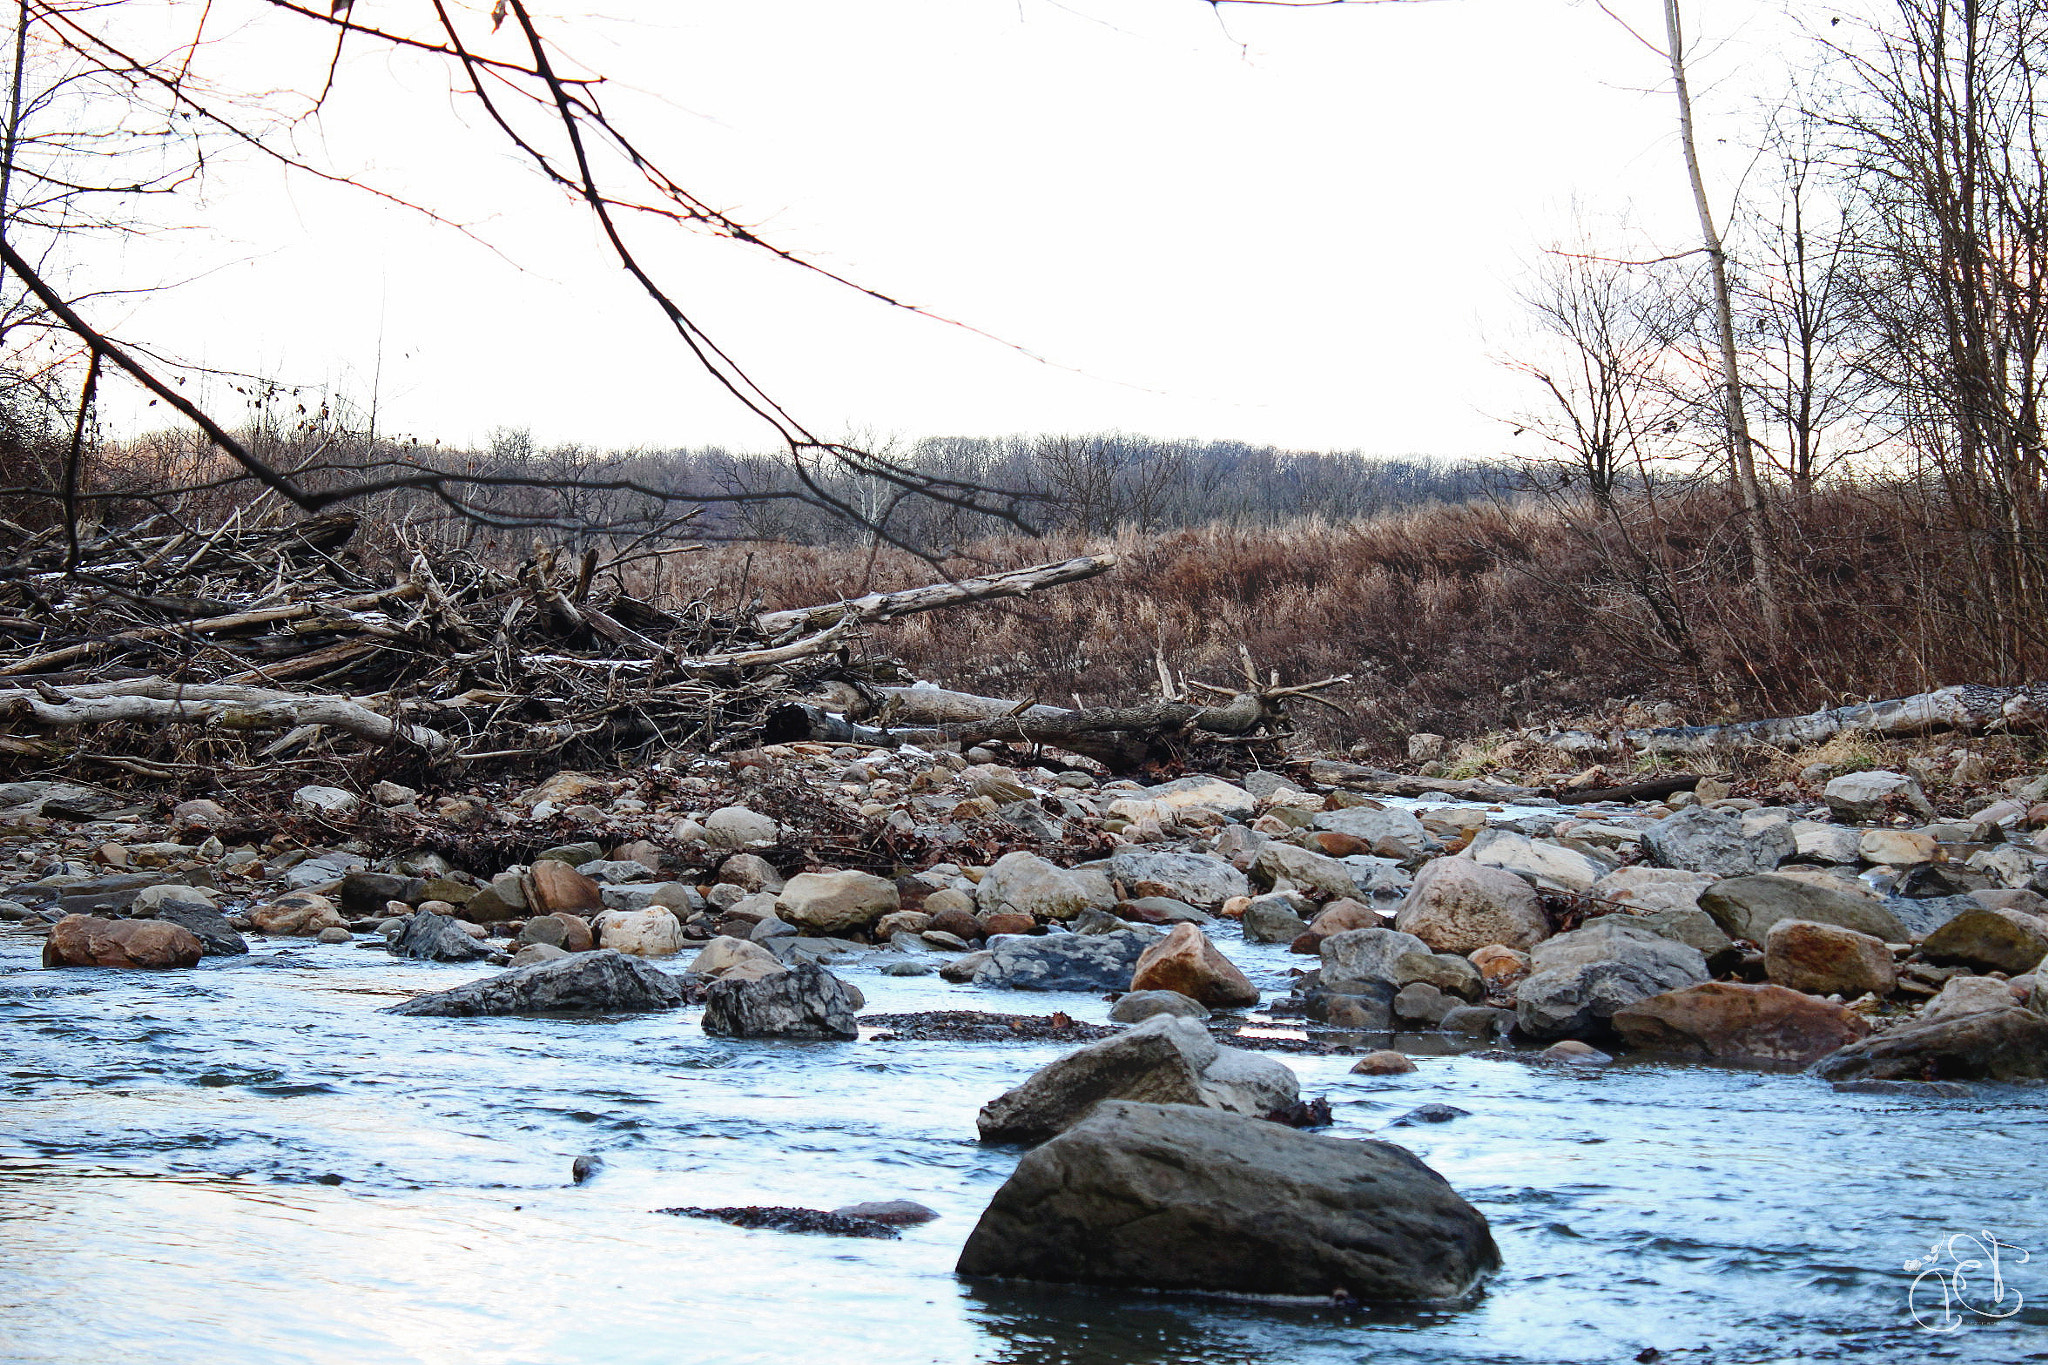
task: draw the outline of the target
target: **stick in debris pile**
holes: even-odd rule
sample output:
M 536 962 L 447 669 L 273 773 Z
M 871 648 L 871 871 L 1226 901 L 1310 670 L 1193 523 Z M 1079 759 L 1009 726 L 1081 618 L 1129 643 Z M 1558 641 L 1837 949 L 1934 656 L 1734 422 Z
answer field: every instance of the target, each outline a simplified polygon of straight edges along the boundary
M 235 730 L 287 729 L 305 725 L 322 725 L 378 743 L 407 743 L 437 755 L 453 748 L 448 736 L 427 727 L 395 721 L 348 697 L 307 695 L 243 686 L 178 684 L 158 677 L 86 685 L 62 690 L 47 686 L 0 689 L 0 714 L 50 729 L 123 722 L 154 724 L 203 722 Z
M 793 628 L 814 628 L 839 618 L 851 608 L 866 622 L 880 622 L 915 613 L 997 597 L 1025 595 L 1042 588 L 1083 580 L 1111 570 L 1118 563 L 1113 553 L 1080 557 L 1001 573 L 887 593 L 877 593 L 816 606 L 760 614 L 757 619 L 761 634 L 771 639 Z

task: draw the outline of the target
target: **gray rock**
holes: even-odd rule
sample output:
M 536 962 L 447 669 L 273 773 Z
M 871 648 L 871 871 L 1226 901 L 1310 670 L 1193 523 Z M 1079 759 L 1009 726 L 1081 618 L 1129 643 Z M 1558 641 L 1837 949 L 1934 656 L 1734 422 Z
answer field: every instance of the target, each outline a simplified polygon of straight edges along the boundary
M 454 918 L 427 911 L 415 911 L 389 945 L 390 954 L 403 958 L 455 962 L 473 961 L 487 956 L 490 950 L 470 935 Z
M 1643 845 L 1657 865 L 1705 873 L 1718 877 L 1739 877 L 1771 870 L 1795 854 L 1798 844 L 1789 824 L 1781 822 L 1746 835 L 1739 813 L 1706 807 L 1691 807 L 1659 822 L 1644 834 Z
M 1460 1005 L 1447 1011 L 1437 1023 L 1441 1032 L 1484 1038 L 1503 1037 L 1512 1030 L 1516 1021 L 1513 1011 L 1478 1005 Z
M 1475 838 L 1464 855 L 1479 866 L 1499 868 L 1520 877 L 1538 889 L 1577 894 L 1588 894 L 1597 882 L 1615 870 L 1615 862 L 1567 846 L 1501 829 L 1486 829 Z
M 1205 1021 L 1212 1014 L 1208 1007 L 1195 1000 L 1176 991 L 1150 990 L 1126 993 L 1109 1010 L 1109 1018 L 1114 1022 L 1136 1024 L 1161 1013 Z
M 302 889 L 344 880 L 348 875 L 366 869 L 369 862 L 359 855 L 343 853 L 329 853 L 302 860 L 285 871 L 283 878 L 287 886 L 294 889 Z
M 1397 839 L 1418 851 L 1432 842 L 1422 823 L 1410 810 L 1392 807 L 1380 809 L 1355 807 L 1318 813 L 1312 823 L 1312 828 L 1345 834 L 1371 844 L 1385 838 Z
M 1522 1032 L 1538 1040 L 1605 1038 L 1616 1010 L 1658 994 L 1709 979 L 1705 957 L 1695 948 L 1663 937 L 1615 915 L 1591 921 L 1580 929 L 1546 941 L 1531 951 L 1532 975 L 1517 986 L 1516 998 L 1517 1023 Z
M 2012 1080 L 2048 1078 L 2048 1020 L 2024 1008 L 2012 1006 L 1897 1028 L 1862 1040 L 1823 1057 L 1809 1069 L 1824 1080 Z
M 1253 864 L 1254 871 L 1267 885 L 1276 885 L 1283 881 L 1299 888 L 1319 892 L 1334 898 L 1358 897 L 1363 894 L 1351 870 L 1343 861 L 1275 840 L 1260 849 Z
M 1427 983 L 1415 982 L 1401 988 L 1396 994 L 1393 1003 L 1395 1017 L 1405 1022 L 1435 1025 L 1457 1007 L 1459 1002 L 1453 997 L 1446 996 L 1440 989 Z
M 1981 906 L 1975 895 L 1951 895 L 1920 898 L 1888 896 L 1883 903 L 1886 910 L 1904 927 L 1907 937 L 1888 942 L 1918 942 L 1955 917 Z
M 1701 893 L 1699 905 L 1730 936 L 1762 945 L 1772 925 L 1790 919 L 1837 925 L 1879 938 L 1888 943 L 1906 942 L 1907 930 L 1883 904 L 1852 892 L 1836 890 L 1792 877 L 1763 874 L 1726 879 Z
M 1149 850 L 1126 846 L 1119 849 L 1100 866 L 1132 895 L 1160 894 L 1212 912 L 1229 899 L 1249 894 L 1250 887 L 1245 875 L 1227 861 L 1209 855 Z
M 615 860 L 595 859 L 576 866 L 576 871 L 603 885 L 619 886 L 645 882 L 651 871 L 642 863 L 632 860 Z M 639 909 L 645 906 L 620 906 L 615 908 Z
M 1146 798 L 1164 801 L 1176 808 L 1198 807 L 1213 810 L 1232 818 L 1249 819 L 1256 813 L 1257 799 L 1251 792 L 1218 778 L 1209 776 L 1192 776 L 1178 779 L 1149 788 L 1145 793 Z
M 1092 879 L 1069 872 L 1044 858 L 1028 852 L 1014 852 L 1003 855 L 987 870 L 976 890 L 976 899 L 983 912 L 1025 914 L 1041 922 L 1052 920 L 1070 920 L 1088 909 L 1105 909 L 1113 900 L 1105 886 L 1098 887 Z
M 852 1040 L 859 1036 L 853 1017 L 860 1006 L 847 984 L 819 965 L 799 962 L 784 973 L 755 980 L 727 979 L 714 982 L 707 990 L 702 1027 L 707 1034 L 729 1037 Z
M 1917 780 L 1904 774 L 1880 770 L 1847 774 L 1830 780 L 1822 793 L 1830 809 L 1839 819 L 1849 822 L 1869 822 L 1881 819 L 1888 813 L 1888 803 L 1898 800 L 1931 821 L 1936 813 Z
M 863 1219 L 895 1226 L 918 1225 L 932 1221 L 939 1216 L 936 1211 L 913 1200 L 866 1201 L 831 1210 L 837 1216 Z
M 1422 869 L 1396 914 L 1397 927 L 1441 952 L 1464 954 L 1496 943 L 1523 950 L 1549 936 L 1550 927 L 1535 890 L 1525 879 L 1504 868 L 1485 866 L 1460 857 L 1436 858 Z
M 212 906 L 200 902 L 159 902 L 155 914 L 156 918 L 181 926 L 198 938 L 207 956 L 244 954 L 249 951 L 246 942 Z
M 447 990 L 414 997 L 382 1012 L 402 1015 L 448 1017 L 560 1013 L 601 1014 L 666 1010 L 685 1004 L 688 983 L 640 959 L 611 950 L 601 949 L 542 962 Z
M 1242 915 L 1243 936 L 1247 942 L 1268 943 L 1290 943 L 1306 931 L 1308 926 L 1303 912 L 1313 913 L 1313 905 L 1304 898 L 1294 893 L 1270 893 L 1252 899 Z
M 1155 1015 L 1122 1034 L 1087 1045 L 1051 1063 L 982 1108 L 976 1123 L 983 1142 L 1034 1142 L 1049 1138 L 1079 1122 L 1103 1100 L 1120 1099 L 1204 1107 L 1257 1117 L 1298 1100 L 1299 1083 L 1290 1066 L 1260 1054 L 1219 1046 L 1200 1022 L 1172 1015 Z
M 960 1255 L 958 1273 L 1125 1288 L 1327 1298 L 1336 1293 L 1367 1302 L 1447 1302 L 1467 1297 L 1500 1260 L 1484 1218 L 1421 1161 L 1393 1143 L 1315 1137 L 1284 1126 L 1193 1107 L 1110 1100 L 1089 1117 L 1025 1156 L 985 1211 Z
M 561 959 L 570 955 L 566 949 L 554 944 L 535 942 L 522 946 L 510 959 L 509 966 L 515 969 L 523 968 Z
M 979 967 L 973 978 L 975 985 L 1008 989 L 1054 991 L 1128 991 L 1138 958 L 1161 934 L 1128 928 L 1117 932 L 1091 935 L 1001 936 L 990 942 L 988 960 Z
M 1243 787 L 1254 799 L 1262 801 L 1280 792 L 1300 792 L 1304 789 L 1282 774 L 1262 769 L 1250 772 L 1243 778 Z
M 1359 989 L 1369 985 L 1387 985 L 1396 991 L 1417 981 L 1469 1000 L 1478 1000 L 1484 996 L 1484 982 L 1474 965 L 1460 956 L 1432 952 L 1426 943 L 1414 935 L 1384 927 L 1345 931 L 1323 939 L 1320 948 L 1322 989 L 1336 994 L 1374 994 Z

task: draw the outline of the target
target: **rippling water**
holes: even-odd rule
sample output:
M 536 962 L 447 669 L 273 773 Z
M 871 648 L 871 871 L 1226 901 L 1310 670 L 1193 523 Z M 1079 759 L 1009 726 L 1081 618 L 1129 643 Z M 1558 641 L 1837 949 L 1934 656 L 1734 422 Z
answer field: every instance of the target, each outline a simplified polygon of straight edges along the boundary
M 967 1362 L 1612 1362 L 1655 1348 L 1671 1361 L 2048 1361 L 2048 1109 L 2039 1090 L 1992 1087 L 1967 1100 L 1840 1094 L 1803 1076 L 1635 1063 L 1579 1074 L 1475 1057 L 1424 1057 L 1412 1076 L 1352 1078 L 1345 1058 L 1290 1057 L 1308 1092 L 1331 1099 L 1339 1135 L 1384 1135 L 1415 1149 L 1491 1219 L 1507 1266 L 1471 1308 L 1371 1316 L 1325 1308 L 966 1286 L 949 1273 L 961 1242 L 1018 1153 L 974 1141 L 977 1107 L 1065 1049 L 1056 1046 L 940 1043 L 777 1044 L 705 1038 L 691 1012 L 600 1021 L 410 1019 L 374 1012 L 408 992 L 473 978 L 474 967 L 402 963 L 349 946 L 271 945 L 182 974 L 36 970 L 33 939 L 0 942 L 0 1036 L 6 1048 L 0 1124 L 0 1360 L 13 1361 L 508 1365 L 706 1361 Z M 2006 1274 L 2028 1304 L 2017 1316 L 1932 1335 L 1908 1320 L 1906 1262 L 1939 1236 L 1986 1229 L 2038 1257 Z M 746 1231 L 647 1212 L 672 1205 L 784 1204 L 817 1207 L 902 1196 L 943 1215 L 893 1242 Z M 977 1008 L 1103 1017 L 1094 997 L 986 992 L 847 967 L 875 1011 Z M 1443 1126 L 1388 1128 L 1391 1120 L 1431 1099 L 1472 1111 Z M 1225 943 L 1263 985 L 1279 983 L 1285 952 Z M 608 1168 L 583 1187 L 567 1183 L 572 1158 L 601 1153 Z

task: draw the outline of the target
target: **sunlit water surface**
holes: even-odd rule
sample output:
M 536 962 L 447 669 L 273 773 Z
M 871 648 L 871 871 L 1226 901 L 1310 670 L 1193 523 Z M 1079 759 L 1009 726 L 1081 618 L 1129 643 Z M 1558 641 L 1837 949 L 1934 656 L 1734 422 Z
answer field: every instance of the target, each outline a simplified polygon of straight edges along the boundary
M 1640 1063 L 1578 1073 L 1472 1056 L 1423 1057 L 1411 1076 L 1352 1078 L 1347 1057 L 1290 1056 L 1307 1092 L 1330 1098 L 1339 1136 L 1385 1135 L 1414 1149 L 1491 1219 L 1506 1267 L 1471 1307 L 1423 1314 L 968 1285 L 950 1274 L 961 1243 L 1019 1153 L 976 1143 L 977 1107 L 1065 1049 L 1045 1044 L 731 1042 L 702 1035 L 696 1011 L 588 1021 L 412 1019 L 376 1012 L 412 991 L 472 979 L 475 967 L 394 962 L 379 951 L 274 941 L 179 974 L 37 970 L 34 939 L 0 941 L 0 1036 L 6 1050 L 0 1128 L 0 1359 L 19 1363 L 610 1365 L 686 1362 L 1312 1362 L 1627 1362 L 1649 1347 L 1676 1361 L 2048 1361 L 2048 1109 L 2039 1090 L 1989 1086 L 1970 1100 L 1839 1094 L 1804 1076 Z M 1909 1261 L 1942 1236 L 1988 1230 L 2039 1259 L 2002 1268 L 2018 1314 L 1932 1334 L 1908 1317 Z M 943 1216 L 890 1242 L 753 1231 L 650 1213 L 659 1206 L 765 1204 L 823 1207 L 887 1197 L 921 1200 Z M 875 1011 L 968 1008 L 1104 1017 L 1100 998 L 984 991 L 845 966 Z M 1269 990 L 1301 959 L 1226 934 L 1226 948 Z M 1445 1125 L 1389 1127 L 1427 1100 L 1471 1111 Z M 582 1187 L 568 1183 L 572 1158 L 600 1153 L 606 1171 Z

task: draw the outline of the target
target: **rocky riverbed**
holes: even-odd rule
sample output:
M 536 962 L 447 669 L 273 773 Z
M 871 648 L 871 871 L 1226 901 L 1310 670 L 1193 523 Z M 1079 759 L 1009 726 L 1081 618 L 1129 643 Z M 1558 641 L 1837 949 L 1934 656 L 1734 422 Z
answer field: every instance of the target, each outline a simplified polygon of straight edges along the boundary
M 761 1358 L 829 1341 L 864 1360 L 1583 1359 L 1904 1355 L 2018 1360 L 2045 1347 L 2035 1308 L 1944 1338 L 1911 1323 L 1905 1263 L 1939 1235 L 1990 1230 L 2023 1247 L 2048 1211 L 2024 1155 L 2044 1132 L 2033 974 L 2036 794 L 1940 821 L 1915 788 L 1871 778 L 1802 806 L 1547 808 L 1376 798 L 1340 765 L 1142 788 L 940 757 L 796 748 L 634 781 L 568 774 L 521 793 L 303 792 L 299 816 L 187 806 L 84 809 L 107 794 L 18 790 L 0 998 L 12 1044 L 5 1309 L 35 1360 L 182 1359 L 225 1335 L 248 1360 L 521 1359 Z M 1218 1114 L 1209 1128 L 1284 1170 L 1298 1142 L 1367 1137 L 1398 1143 L 1484 1218 L 1502 1264 L 1478 1293 L 1447 1307 L 1235 1304 L 952 1276 L 955 1260 L 1025 1149 L 976 1138 L 993 1102 L 1056 1082 L 1060 1132 L 1109 1099 L 1196 1105 Z M 659 1208 L 822 1210 L 904 1198 L 940 1216 L 872 1241 L 656 1216 Z M 814 836 L 896 821 L 906 861 L 836 866 Z M 151 1313 L 60 1313 L 67 1289 L 116 1266 Z M 1313 1137 L 1254 1116 L 1283 1091 L 1330 1105 Z M 796 774 L 816 793 L 813 826 L 756 786 Z M 1081 1069 L 1086 1050 L 1121 1047 L 1144 1067 Z

